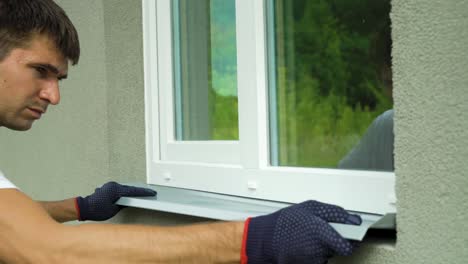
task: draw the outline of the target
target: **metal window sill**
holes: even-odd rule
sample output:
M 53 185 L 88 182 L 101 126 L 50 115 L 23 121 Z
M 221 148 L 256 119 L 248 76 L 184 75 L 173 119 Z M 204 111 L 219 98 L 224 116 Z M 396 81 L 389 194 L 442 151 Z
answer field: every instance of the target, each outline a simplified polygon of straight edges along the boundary
M 117 201 L 118 205 L 180 214 L 207 218 L 226 221 L 241 221 L 251 217 L 268 214 L 292 204 L 268 201 L 225 195 L 164 186 L 133 183 L 127 185 L 129 185 L 154 189 L 158 192 L 157 197 L 124 197 Z M 377 215 L 358 213 L 364 222 L 359 226 L 331 223 L 331 226 L 347 239 L 362 241 L 369 229 L 395 229 L 395 214 Z

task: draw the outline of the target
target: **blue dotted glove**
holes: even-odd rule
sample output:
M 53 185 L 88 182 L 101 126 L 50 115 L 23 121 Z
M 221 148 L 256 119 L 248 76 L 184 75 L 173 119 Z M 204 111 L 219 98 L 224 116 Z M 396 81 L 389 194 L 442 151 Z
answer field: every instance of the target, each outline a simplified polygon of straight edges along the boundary
M 360 225 L 362 220 L 359 216 L 350 214 L 340 207 L 335 206 L 314 201 L 308 201 L 285 208 L 269 215 L 261 216 L 246 220 L 242 259 L 242 263 L 246 264 L 271 263 L 285 264 L 292 263 L 322 264 L 327 262 L 329 258 L 335 255 L 351 255 L 353 248 L 351 242 L 343 238 L 330 226 L 328 222 L 353 224 Z
M 124 196 L 131 196 L 135 197 L 148 196 L 154 196 L 157 194 L 154 190 L 123 185 L 121 185 L 115 182 L 108 182 L 101 187 L 96 189 L 94 193 L 85 197 L 76 197 L 76 205 L 78 213 L 78 219 L 81 221 L 90 220 L 97 221 L 101 221 L 109 219 L 117 214 L 123 207 L 114 203 Z

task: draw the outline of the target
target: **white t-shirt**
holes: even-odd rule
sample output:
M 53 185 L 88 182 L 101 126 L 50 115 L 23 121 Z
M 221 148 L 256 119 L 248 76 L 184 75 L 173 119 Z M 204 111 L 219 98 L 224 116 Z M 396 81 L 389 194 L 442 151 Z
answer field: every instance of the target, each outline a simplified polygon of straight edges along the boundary
M 0 189 L 11 188 L 16 188 L 14 189 L 18 188 L 13 184 L 6 178 L 5 178 L 4 174 L 0 171 Z

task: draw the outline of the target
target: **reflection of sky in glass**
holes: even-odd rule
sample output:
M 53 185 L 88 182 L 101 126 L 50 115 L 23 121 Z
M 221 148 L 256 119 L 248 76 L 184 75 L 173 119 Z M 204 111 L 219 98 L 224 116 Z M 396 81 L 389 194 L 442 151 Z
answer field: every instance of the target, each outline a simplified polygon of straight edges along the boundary
M 236 31 L 235 8 L 235 0 L 211 0 L 210 12 L 211 24 L 211 59 L 212 87 L 217 94 L 225 96 L 237 96 L 237 71 L 236 48 Z

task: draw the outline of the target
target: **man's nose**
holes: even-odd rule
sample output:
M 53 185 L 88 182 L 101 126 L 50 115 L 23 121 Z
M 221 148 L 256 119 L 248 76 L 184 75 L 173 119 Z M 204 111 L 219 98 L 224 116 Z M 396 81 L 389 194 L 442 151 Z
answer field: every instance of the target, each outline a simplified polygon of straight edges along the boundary
M 51 104 L 53 105 L 57 105 L 60 101 L 60 96 L 58 80 L 50 80 L 45 83 L 40 92 L 39 96 L 42 100 L 46 100 L 47 101 Z

